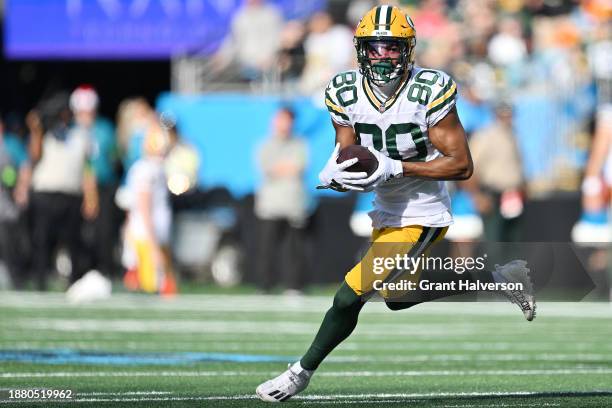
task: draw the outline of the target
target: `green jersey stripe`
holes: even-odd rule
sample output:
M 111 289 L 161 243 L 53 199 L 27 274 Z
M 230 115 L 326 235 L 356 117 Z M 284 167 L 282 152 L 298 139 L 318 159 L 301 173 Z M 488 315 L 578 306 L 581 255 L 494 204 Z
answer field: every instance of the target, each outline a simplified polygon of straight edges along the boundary
M 446 86 L 443 87 L 441 91 L 437 94 L 436 94 L 432 100 L 433 101 L 435 101 L 442 96 L 453 86 L 454 82 L 452 79 L 449 79 L 449 80 Z

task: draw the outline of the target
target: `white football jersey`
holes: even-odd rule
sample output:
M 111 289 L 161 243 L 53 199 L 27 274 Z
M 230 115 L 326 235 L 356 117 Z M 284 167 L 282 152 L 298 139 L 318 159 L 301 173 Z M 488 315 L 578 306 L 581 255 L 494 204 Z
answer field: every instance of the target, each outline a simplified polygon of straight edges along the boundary
M 355 70 L 340 73 L 331 80 L 325 92 L 325 103 L 334 122 L 344 126 L 354 127 L 358 143 L 367 147 L 372 146 L 377 150 L 394 159 L 405 161 L 430 161 L 443 155 L 431 143 L 428 136 L 428 129 L 440 121 L 454 107 L 457 91 L 457 86 L 450 76 L 440 70 L 426 69 L 415 66 L 409 79 L 400 85 L 396 93 L 385 102 L 379 100 L 365 77 Z M 374 203 L 377 217 L 373 217 L 375 227 L 390 226 L 402 226 L 420 219 L 425 220 L 423 224 L 449 225 L 452 221 L 450 214 L 450 201 L 444 181 L 428 180 L 406 177 L 389 180 L 379 185 L 375 191 L 376 197 Z M 398 221 L 385 222 L 384 219 L 397 219 Z M 383 221 L 376 223 L 376 218 L 381 219 L 381 212 Z

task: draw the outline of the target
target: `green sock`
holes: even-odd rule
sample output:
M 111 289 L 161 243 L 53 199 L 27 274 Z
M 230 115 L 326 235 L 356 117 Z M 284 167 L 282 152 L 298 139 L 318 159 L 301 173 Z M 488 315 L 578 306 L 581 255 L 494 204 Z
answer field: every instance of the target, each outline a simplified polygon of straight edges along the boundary
M 351 334 L 357 324 L 359 312 L 365 303 L 362 300 L 344 281 L 342 285 L 338 290 L 334 298 L 332 307 L 327 311 L 319 330 L 312 344 L 300 361 L 302 368 L 309 370 L 315 370 L 319 365 L 333 349 Z

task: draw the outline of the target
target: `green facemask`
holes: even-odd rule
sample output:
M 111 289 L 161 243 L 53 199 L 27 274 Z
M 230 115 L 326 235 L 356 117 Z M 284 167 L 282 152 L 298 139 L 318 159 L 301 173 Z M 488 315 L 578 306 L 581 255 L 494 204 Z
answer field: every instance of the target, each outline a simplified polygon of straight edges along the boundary
M 382 61 L 376 63 L 372 65 L 372 72 L 378 75 L 382 81 L 387 82 L 391 80 L 390 76 L 391 76 L 395 68 L 391 62 Z

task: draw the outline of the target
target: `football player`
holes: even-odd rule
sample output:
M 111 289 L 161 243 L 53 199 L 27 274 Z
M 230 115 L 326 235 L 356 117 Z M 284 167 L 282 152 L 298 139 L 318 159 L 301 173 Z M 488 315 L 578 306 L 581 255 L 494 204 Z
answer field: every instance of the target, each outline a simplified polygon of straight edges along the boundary
M 375 191 L 374 211 L 370 213 L 373 225 L 371 253 L 378 246 L 382 252 L 408 253 L 412 257 L 420 257 L 434 241 L 441 240 L 452 221 L 449 197 L 443 180 L 463 180 L 472 176 L 473 166 L 465 133 L 455 108 L 457 86 L 451 77 L 442 71 L 418 67 L 414 64 L 416 32 L 412 21 L 398 7 L 382 5 L 369 10 L 359 23 L 354 37 L 359 69 L 340 73 L 331 80 L 325 92 L 325 103 L 330 113 L 336 134 L 336 147 L 319 177 L 324 186 L 340 190 Z M 305 389 L 315 371 L 324 358 L 354 330 L 361 309 L 374 290 L 374 279 L 394 280 L 396 271 L 388 270 L 382 275 L 374 276 L 364 265 L 369 254 L 346 275 L 345 280 L 338 291 L 311 346 L 300 360 L 279 376 L 260 385 L 255 391 L 263 401 L 276 402 L 285 401 Z M 490 282 L 523 282 L 526 290 L 506 293 L 522 310 L 528 321 L 533 319 L 536 307 L 525 261 L 514 261 L 488 273 Z M 336 164 L 339 149 L 352 144 L 360 144 L 369 148 L 378 161 L 378 168 L 371 175 L 344 171 L 356 162 L 356 158 Z M 409 307 L 419 302 L 392 302 L 383 295 L 393 311 Z

